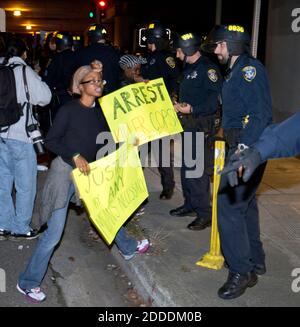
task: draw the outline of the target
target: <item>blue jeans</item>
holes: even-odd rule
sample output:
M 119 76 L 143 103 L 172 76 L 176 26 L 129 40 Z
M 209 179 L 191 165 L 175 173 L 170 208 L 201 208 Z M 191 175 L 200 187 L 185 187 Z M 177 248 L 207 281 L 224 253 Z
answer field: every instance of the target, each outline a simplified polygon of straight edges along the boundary
M 137 245 L 137 241 L 131 237 L 127 235 L 126 230 L 126 229 L 122 226 L 117 233 L 114 241 L 119 249 L 123 254 L 128 255 L 132 254 L 136 251 Z
M 29 225 L 31 221 L 36 193 L 37 165 L 36 155 L 32 144 L 27 143 L 16 140 L 0 138 L 0 174 L 1 178 L 0 187 L 0 229 L 4 229 L 19 234 L 25 234 L 31 230 Z M 15 206 L 12 197 L 13 183 L 16 191 L 16 195 Z
M 46 273 L 50 259 L 54 251 L 55 247 L 60 241 L 64 228 L 67 216 L 68 205 L 71 198 L 74 193 L 74 186 L 71 182 L 69 189 L 68 196 L 64 207 L 53 212 L 47 223 L 48 227 L 41 236 L 24 272 L 20 274 L 19 281 L 20 288 L 29 289 L 39 287 Z M 121 252 L 128 254 L 135 252 L 137 245 L 137 241 L 127 236 L 124 228 L 122 226 L 114 239 Z

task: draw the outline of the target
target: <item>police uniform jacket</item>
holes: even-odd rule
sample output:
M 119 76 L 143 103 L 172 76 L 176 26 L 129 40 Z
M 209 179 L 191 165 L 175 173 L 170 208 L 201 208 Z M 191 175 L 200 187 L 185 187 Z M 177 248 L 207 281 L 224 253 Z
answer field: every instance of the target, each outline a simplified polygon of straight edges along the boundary
M 272 112 L 270 91 L 265 69 L 259 60 L 251 57 L 247 54 L 243 54 L 238 57 L 232 68 L 231 72 L 224 81 L 222 91 L 222 107 L 223 111 L 222 122 L 222 126 L 226 132 L 231 129 L 240 129 L 239 142 L 249 146 L 253 144 L 259 138 L 266 126 L 270 124 L 272 120 Z
M 170 94 L 178 92 L 178 86 L 177 82 L 179 75 L 179 70 L 177 66 L 174 58 L 169 51 L 153 51 L 147 58 L 147 65 L 143 65 L 141 73 L 143 78 L 151 80 L 159 78 L 163 78 L 167 89 Z
M 254 146 L 260 153 L 263 162 L 271 158 L 289 157 L 294 156 L 300 154 L 300 135 L 299 131 L 300 121 L 300 111 L 289 118 L 279 124 L 275 124 L 270 126 L 266 128 L 261 136 Z
M 194 64 L 186 64 L 183 74 L 183 78 L 180 85 L 179 98 L 179 102 L 190 104 L 192 107 L 192 113 L 193 117 L 208 116 L 215 114 L 217 107 L 219 94 L 221 94 L 222 82 L 218 67 L 208 58 L 202 55 Z
M 68 90 L 70 86 L 73 73 L 75 65 L 75 57 L 74 53 L 71 49 L 67 49 L 60 52 L 56 53 L 53 59 L 48 67 L 45 72 L 44 79 L 45 81 L 52 90 L 55 88 L 57 92 L 64 91 Z
M 121 70 L 119 67 L 119 60 L 120 56 L 118 52 L 111 46 L 107 44 L 100 43 L 96 43 L 84 48 L 82 48 L 75 52 L 76 54 L 76 69 L 84 65 L 88 65 L 94 60 L 100 60 L 103 65 L 103 78 L 106 82 L 104 89 L 105 95 L 118 89 L 119 85 Z

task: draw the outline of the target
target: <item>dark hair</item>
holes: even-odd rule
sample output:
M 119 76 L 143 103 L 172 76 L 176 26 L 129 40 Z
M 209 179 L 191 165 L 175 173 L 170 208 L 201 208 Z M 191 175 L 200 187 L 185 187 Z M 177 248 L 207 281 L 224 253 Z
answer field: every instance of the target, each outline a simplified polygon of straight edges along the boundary
M 27 47 L 25 43 L 22 39 L 17 38 L 13 38 L 8 42 L 6 51 L 4 63 L 7 63 L 10 58 L 14 56 L 21 57 L 27 49 Z

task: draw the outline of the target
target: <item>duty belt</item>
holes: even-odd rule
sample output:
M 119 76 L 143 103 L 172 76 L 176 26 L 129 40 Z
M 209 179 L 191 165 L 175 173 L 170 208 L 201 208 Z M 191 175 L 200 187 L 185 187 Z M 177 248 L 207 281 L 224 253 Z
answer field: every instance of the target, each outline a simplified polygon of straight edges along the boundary
M 239 128 L 232 128 L 228 129 L 225 129 L 224 132 L 224 137 L 227 144 L 229 148 L 233 148 L 237 146 L 240 142 L 241 130 L 243 129 Z

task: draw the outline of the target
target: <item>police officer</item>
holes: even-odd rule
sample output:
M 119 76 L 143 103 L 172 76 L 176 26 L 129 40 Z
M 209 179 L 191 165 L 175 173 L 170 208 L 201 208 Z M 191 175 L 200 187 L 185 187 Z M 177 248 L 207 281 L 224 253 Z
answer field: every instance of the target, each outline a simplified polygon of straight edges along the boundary
M 50 64 L 56 52 L 56 47 L 54 35 L 58 32 L 50 32 L 52 33 L 47 33 L 43 44 L 41 52 L 39 57 L 39 61 L 40 73 L 39 71 L 40 76 L 44 76 L 46 70 Z
M 272 122 L 272 110 L 269 86 L 265 68 L 258 60 L 249 55 L 250 36 L 241 25 L 221 25 L 214 28 L 207 39 L 206 46 L 212 46 L 220 62 L 227 65 L 226 75 L 222 91 L 223 108 L 222 125 L 228 146 L 228 156 L 235 152 L 247 148 L 257 141 L 265 128 Z M 220 184 L 218 199 L 218 220 L 222 250 L 226 261 L 229 267 L 229 273 L 228 278 L 224 285 L 219 289 L 218 294 L 222 299 L 233 299 L 243 294 L 247 288 L 254 286 L 257 282 L 257 274 L 265 274 L 265 256 L 260 237 L 258 208 L 255 194 L 263 175 L 265 164 L 261 164 L 247 183 L 242 181 L 234 188 L 229 187 L 226 176 L 222 176 Z
M 79 49 L 76 53 L 76 68 L 79 68 L 80 66 L 87 65 L 94 60 L 100 60 L 103 64 L 103 78 L 106 82 L 104 90 L 104 94 L 107 94 L 118 89 L 119 87 L 120 76 L 121 72 L 118 64 L 120 56 L 119 54 L 111 45 L 107 44 L 108 33 L 105 27 L 101 24 L 91 24 L 88 29 L 88 38 L 89 46 Z
M 197 158 L 196 152 L 200 150 L 200 146 L 196 144 L 196 136 L 197 132 L 205 132 L 205 147 L 208 147 L 208 137 L 212 136 L 214 132 L 214 125 L 215 115 L 218 105 L 218 99 L 220 95 L 222 86 L 222 80 L 217 66 L 207 57 L 201 54 L 200 47 L 201 39 L 193 33 L 187 33 L 178 36 L 177 41 L 175 41 L 176 55 L 184 64 L 183 77 L 180 85 L 179 98 L 179 103 L 175 102 L 174 107 L 177 112 L 182 115 L 184 131 L 182 142 L 182 157 L 181 180 L 184 199 L 184 205 L 170 211 L 170 214 L 174 216 L 187 216 L 196 211 L 197 217 L 193 222 L 188 225 L 188 228 L 194 230 L 201 230 L 211 225 L 210 184 L 210 177 L 206 168 L 200 176 L 190 177 L 186 173 L 196 168 L 194 167 L 187 168 L 186 158 L 190 150 L 193 158 Z M 205 151 L 205 168 L 209 167 L 208 157 L 208 151 Z M 192 137 L 192 143 L 186 141 L 189 135 Z
M 84 43 L 83 36 L 76 34 L 72 36 L 73 40 L 73 50 L 75 51 L 83 47 L 84 45 Z
M 75 63 L 74 53 L 72 49 L 73 43 L 73 39 L 71 33 L 64 31 L 54 33 L 54 40 L 56 47 L 56 53 L 50 63 L 45 72 L 44 79 L 50 88 L 52 92 L 52 101 L 51 106 L 52 120 L 55 118 L 58 108 L 67 102 L 72 100 L 72 96 L 69 90 L 70 86 Z
M 167 29 L 160 23 L 155 21 L 149 24 L 146 30 L 147 44 L 148 49 L 150 52 L 147 58 L 147 63 L 149 64 L 143 66 L 141 73 L 144 79 L 152 80 L 158 78 L 163 78 L 165 84 L 170 96 L 177 93 L 178 87 L 177 81 L 179 74 L 179 70 L 176 64 L 175 59 L 169 50 L 169 30 Z M 175 184 L 173 168 L 173 152 L 171 148 L 170 157 L 170 166 L 165 167 L 162 162 L 162 143 L 159 139 L 159 165 L 158 169 L 161 176 L 161 182 L 163 189 L 160 195 L 160 199 L 169 199 L 172 197 Z
M 247 182 L 259 165 L 269 159 L 274 158 L 290 157 L 300 154 L 300 135 L 299 131 L 300 117 L 300 111 L 289 118 L 278 124 L 271 125 L 265 129 L 259 140 L 250 147 L 231 156 L 229 161 L 222 171 L 222 174 L 227 174 L 228 180 L 231 186 L 236 186 L 239 182 L 238 177 L 242 176 L 243 181 Z

